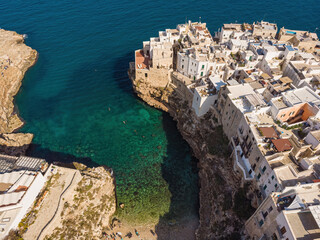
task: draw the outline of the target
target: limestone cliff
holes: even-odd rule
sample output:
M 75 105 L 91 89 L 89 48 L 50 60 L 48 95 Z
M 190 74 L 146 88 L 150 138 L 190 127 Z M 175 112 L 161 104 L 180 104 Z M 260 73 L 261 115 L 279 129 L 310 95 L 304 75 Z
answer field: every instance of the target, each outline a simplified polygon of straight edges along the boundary
M 34 65 L 37 59 L 37 52 L 31 48 L 24 44 L 24 40 L 23 36 L 12 31 L 7 31 L 0 28 L 0 105 L 0 151 L 10 154 L 14 154 L 15 155 L 23 153 L 31 142 L 33 135 L 31 134 L 14 133 L 15 130 L 21 127 L 23 123 L 15 111 L 14 107 L 13 98 L 18 92 L 23 78 L 27 70 Z
M 233 165 L 228 146 L 228 141 L 216 120 L 209 111 L 202 119 L 197 118 L 189 103 L 184 99 L 174 85 L 168 82 L 165 88 L 157 87 L 153 86 L 152 81 L 144 79 L 135 79 L 134 71 L 129 71 L 129 76 L 133 83 L 133 87 L 138 96 L 152 106 L 168 112 L 176 120 L 178 128 L 184 138 L 189 144 L 192 149 L 195 156 L 199 161 L 198 165 L 200 182 L 200 207 L 199 211 L 200 219 L 200 223 L 195 237 L 200 240 L 209 239 L 239 239 L 240 235 L 244 235 L 243 231 L 244 221 L 253 212 L 247 194 L 250 185 L 241 186 L 241 176 L 238 176 L 233 170 Z

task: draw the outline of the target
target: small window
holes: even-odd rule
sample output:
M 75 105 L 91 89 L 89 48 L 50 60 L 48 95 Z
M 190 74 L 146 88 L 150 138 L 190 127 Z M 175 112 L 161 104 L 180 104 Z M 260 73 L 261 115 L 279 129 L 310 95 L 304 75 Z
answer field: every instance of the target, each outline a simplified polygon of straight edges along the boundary
M 259 173 L 257 177 L 259 181 L 260 177 L 261 179 L 261 174 Z
M 197 97 L 197 102 L 199 99 L 199 97 Z
M 145 77 L 148 77 L 148 75 L 149 74 L 145 73 Z
M 261 157 L 256 157 L 255 161 L 256 159 L 256 162 L 259 162 L 260 158 Z
M 259 223 L 260 228 L 263 224 L 264 223 L 263 220 L 260 220 Z
M 273 174 L 271 178 L 273 180 L 275 178 Z
M 184 65 L 182 65 L 182 69 L 184 69 Z
M 264 185 L 263 189 L 266 190 L 267 186 L 268 185 Z
M 276 189 L 278 186 L 277 184 L 274 185 Z
M 202 69 L 204 69 L 205 65 L 202 65 Z
M 201 72 L 201 76 L 203 76 L 203 72 Z
M 284 227 L 283 226 L 280 230 L 280 231 L 282 235 L 286 233 L 286 228 Z
M 250 176 L 252 172 L 252 169 L 250 169 L 249 172 Z
M 264 166 L 262 170 L 263 174 L 265 172 L 266 168 L 266 166 Z
M 273 208 L 271 205 L 268 210 L 270 214 L 270 212 L 274 209 Z
M 263 212 L 262 214 L 264 218 L 264 220 L 267 216 L 268 214 L 267 210 L 264 214 Z
M 256 166 L 256 164 L 253 164 L 252 169 L 255 170 Z

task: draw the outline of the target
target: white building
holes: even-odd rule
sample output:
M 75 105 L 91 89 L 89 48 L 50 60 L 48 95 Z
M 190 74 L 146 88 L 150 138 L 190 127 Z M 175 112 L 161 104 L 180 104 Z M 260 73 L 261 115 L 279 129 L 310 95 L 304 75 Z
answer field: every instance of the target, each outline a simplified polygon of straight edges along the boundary
M 182 52 L 179 52 L 177 56 L 177 68 L 178 72 L 179 72 L 193 80 L 210 75 L 210 72 L 214 71 L 216 67 L 216 62 L 209 58 L 208 56 L 210 49 L 203 48 L 198 50 L 194 48 L 190 48 L 192 49 L 187 49 Z
M 218 93 L 220 89 L 220 87 L 226 85 L 222 79 L 221 79 L 217 76 L 210 76 L 209 79 L 208 83 L 202 86 L 196 87 L 194 90 L 194 95 L 193 99 L 192 106 L 195 111 L 195 112 L 198 117 L 202 116 L 206 113 L 207 113 L 211 106 L 213 106 L 217 101 L 218 97 Z
M 45 173 L 48 168 L 48 164 L 43 159 L 39 159 L 21 156 L 22 157 L 13 157 L 4 155 L 0 155 L 0 238 L 2 238 L 8 234 L 10 230 L 16 228 L 21 220 L 29 210 L 46 181 L 46 177 Z

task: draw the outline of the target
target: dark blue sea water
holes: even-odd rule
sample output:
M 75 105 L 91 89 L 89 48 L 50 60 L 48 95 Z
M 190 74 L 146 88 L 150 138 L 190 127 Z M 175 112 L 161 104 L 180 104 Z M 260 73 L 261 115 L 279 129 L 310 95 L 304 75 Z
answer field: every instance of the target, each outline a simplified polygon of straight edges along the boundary
M 169 116 L 147 106 L 135 97 L 131 89 L 132 87 L 126 73 L 129 61 L 133 61 L 133 51 L 142 46 L 142 41 L 157 35 L 158 31 L 167 28 L 174 28 L 176 24 L 185 22 L 186 18 L 197 21 L 200 16 L 212 32 L 217 30 L 224 22 L 251 22 L 262 19 L 278 23 L 279 27 L 310 30 L 320 27 L 320 4 L 317 0 L 265 1 L 239 1 L 224 0 L 196 1 L 192 0 L 178 1 L 130 1 L 126 0 L 110 1 L 103 0 L 79 1 L 63 0 L 65 1 L 3 0 L 0 3 L 0 27 L 29 35 L 25 42 L 40 53 L 37 64 L 28 71 L 16 100 L 21 116 L 26 123 L 22 131 L 35 133 L 34 146 L 29 150 L 30 155 L 44 157 L 50 160 L 65 161 L 77 160 L 93 164 L 105 164 L 113 168 L 116 176 L 118 201 L 125 203 L 125 209 L 118 213 L 120 217 L 129 221 L 147 222 L 168 221 L 178 221 L 181 217 L 197 217 L 197 203 L 198 195 L 196 162 L 191 158 L 190 150 L 179 134 L 173 121 Z

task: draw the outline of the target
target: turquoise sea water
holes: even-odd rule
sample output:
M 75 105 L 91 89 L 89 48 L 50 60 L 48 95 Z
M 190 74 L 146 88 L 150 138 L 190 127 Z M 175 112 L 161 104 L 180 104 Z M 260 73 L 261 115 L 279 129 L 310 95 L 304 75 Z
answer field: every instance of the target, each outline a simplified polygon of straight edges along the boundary
M 186 0 L 182 1 L 130 1 L 126 0 L 110 1 L 99 0 L 93 1 L 34 1 L 0 1 L 0 27 L 29 35 L 25 42 L 40 53 L 37 64 L 28 71 L 16 100 L 20 114 L 26 123 L 22 131 L 35 133 L 34 144 L 28 154 L 46 158 L 52 161 L 64 161 L 77 160 L 92 164 L 104 164 L 113 168 L 116 176 L 118 201 L 125 203 L 125 209 L 118 214 L 129 221 L 150 222 L 179 220 L 184 217 L 197 217 L 198 195 L 196 162 L 191 157 L 190 150 L 179 134 L 172 119 L 165 114 L 149 107 L 136 98 L 131 89 L 132 87 L 126 73 L 129 61 L 133 61 L 133 51 L 142 46 L 142 41 L 157 35 L 158 31 L 167 28 L 174 28 L 176 24 L 185 22 L 186 18 L 197 21 L 200 15 L 212 33 L 227 22 L 251 22 L 262 19 L 277 22 L 279 27 L 283 26 L 294 29 L 313 30 L 320 25 L 320 8 L 317 0 L 309 0 L 301 1 L 295 0 L 283 2 L 273 0 L 269 1 L 233 1 L 229 0 L 207 1 Z

